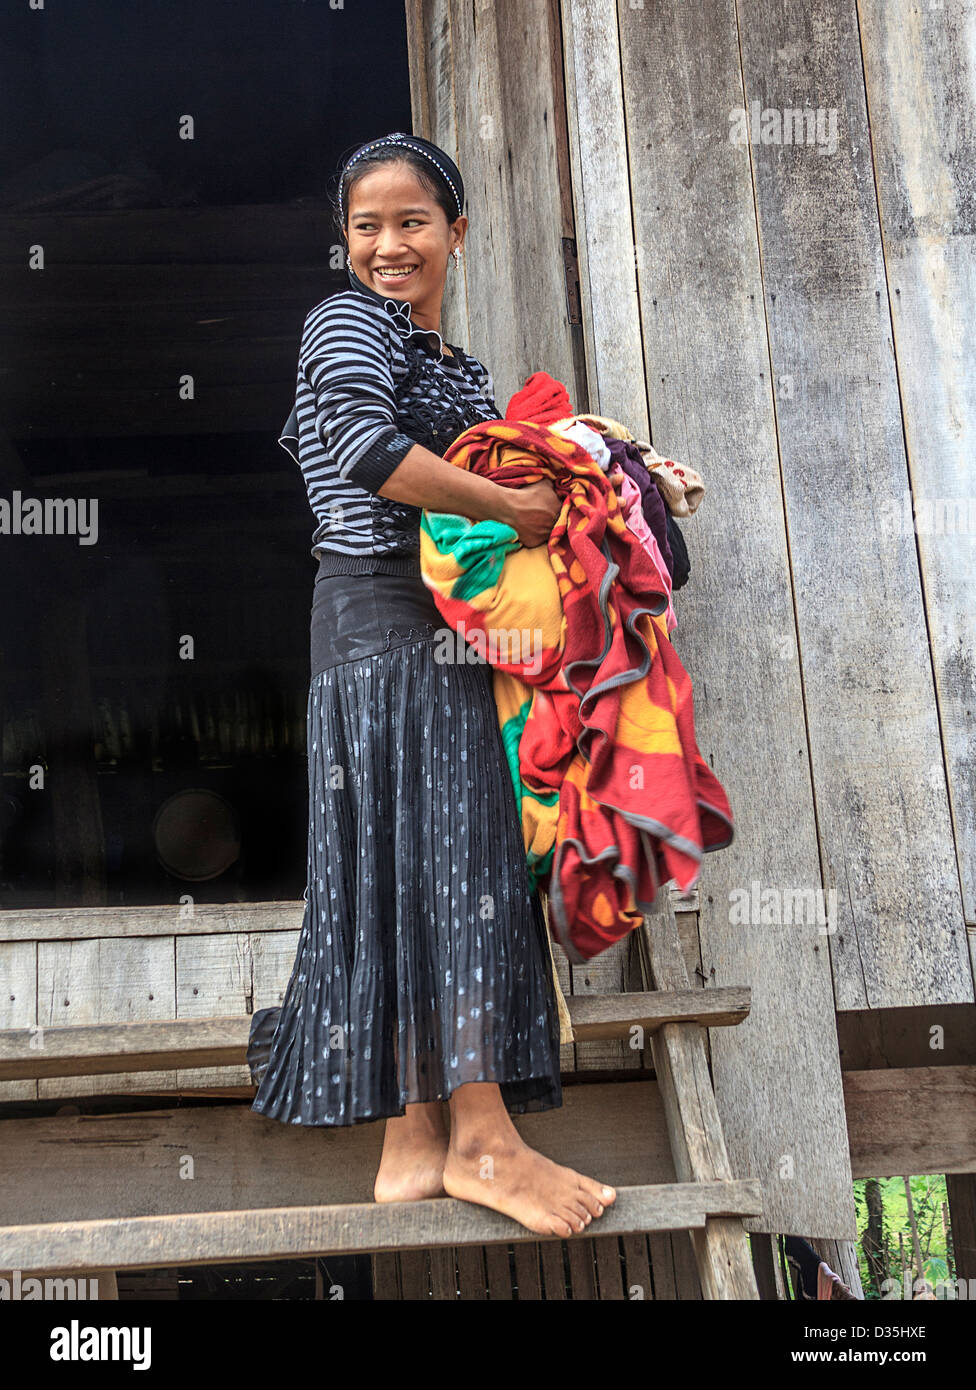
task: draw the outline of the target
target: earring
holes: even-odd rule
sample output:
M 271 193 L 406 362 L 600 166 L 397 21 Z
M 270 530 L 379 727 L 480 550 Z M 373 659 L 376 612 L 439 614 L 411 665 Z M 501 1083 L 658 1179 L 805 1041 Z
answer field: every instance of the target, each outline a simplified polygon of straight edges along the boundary
M 460 270 L 461 253 L 460 248 L 454 248 L 452 255 L 454 259 L 454 264 L 455 270 Z
M 352 265 L 350 255 L 348 251 L 347 252 L 345 258 L 346 265 L 348 270 L 352 270 Z

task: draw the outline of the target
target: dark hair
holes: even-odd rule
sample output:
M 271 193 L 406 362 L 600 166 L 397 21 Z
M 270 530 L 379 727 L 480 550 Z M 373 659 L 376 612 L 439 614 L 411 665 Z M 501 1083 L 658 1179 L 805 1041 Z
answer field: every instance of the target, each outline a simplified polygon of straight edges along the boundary
M 449 225 L 453 225 L 458 216 L 454 195 L 432 167 L 429 160 L 423 155 L 407 148 L 395 146 L 386 146 L 368 152 L 342 171 L 338 183 L 336 196 L 332 203 L 334 224 L 341 240 L 346 235 L 340 217 L 340 199 L 348 217 L 350 191 L 362 177 L 384 164 L 399 163 L 408 164 L 422 186 L 427 190 L 444 213 Z

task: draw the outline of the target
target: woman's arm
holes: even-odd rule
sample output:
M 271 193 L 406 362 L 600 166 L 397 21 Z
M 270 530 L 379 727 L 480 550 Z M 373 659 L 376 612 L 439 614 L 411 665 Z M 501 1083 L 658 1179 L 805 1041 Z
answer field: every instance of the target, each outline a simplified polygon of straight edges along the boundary
M 559 514 L 561 504 L 555 491 L 547 481 L 516 488 L 506 488 L 486 478 L 460 468 L 416 442 L 378 490 L 383 497 L 433 511 L 465 516 L 475 520 L 495 519 L 515 528 L 522 546 L 533 547 L 546 542 Z
M 398 428 L 396 396 L 390 358 L 391 326 L 384 309 L 349 291 L 324 301 L 306 316 L 298 364 L 315 394 L 316 432 L 337 466 L 341 477 L 368 491 L 418 507 L 466 516 L 473 520 L 496 519 L 514 527 L 523 546 L 536 546 L 547 540 L 561 507 L 550 484 L 542 482 L 513 490 L 459 468 L 407 436 Z

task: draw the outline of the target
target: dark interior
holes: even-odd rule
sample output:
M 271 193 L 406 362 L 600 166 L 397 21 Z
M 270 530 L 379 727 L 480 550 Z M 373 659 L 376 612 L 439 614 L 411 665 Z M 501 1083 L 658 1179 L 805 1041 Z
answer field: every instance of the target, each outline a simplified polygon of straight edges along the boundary
M 298 899 L 304 891 L 307 814 L 305 739 L 313 522 L 300 472 L 276 440 L 292 405 L 299 338 L 307 310 L 347 281 L 328 202 L 341 156 L 367 138 L 411 126 L 403 0 L 341 6 L 274 0 L 202 5 L 185 0 L 90 0 L 82 7 L 17 8 L 4 14 L 4 83 L 0 85 L 0 255 L 3 265 L 1 499 L 60 500 L 67 514 L 87 500 L 94 544 L 81 544 L 79 534 L 0 534 L 0 905 L 7 908 L 210 901 Z

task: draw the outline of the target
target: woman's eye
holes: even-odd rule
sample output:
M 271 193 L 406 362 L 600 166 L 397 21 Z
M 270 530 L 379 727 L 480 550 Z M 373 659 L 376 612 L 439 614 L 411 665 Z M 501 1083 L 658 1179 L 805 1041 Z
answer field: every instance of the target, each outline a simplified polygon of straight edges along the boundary
M 356 223 L 355 226 L 356 230 L 362 231 L 374 229 L 377 224 L 369 223 Z M 423 225 L 422 219 L 416 218 L 408 218 L 403 220 L 403 225 Z

